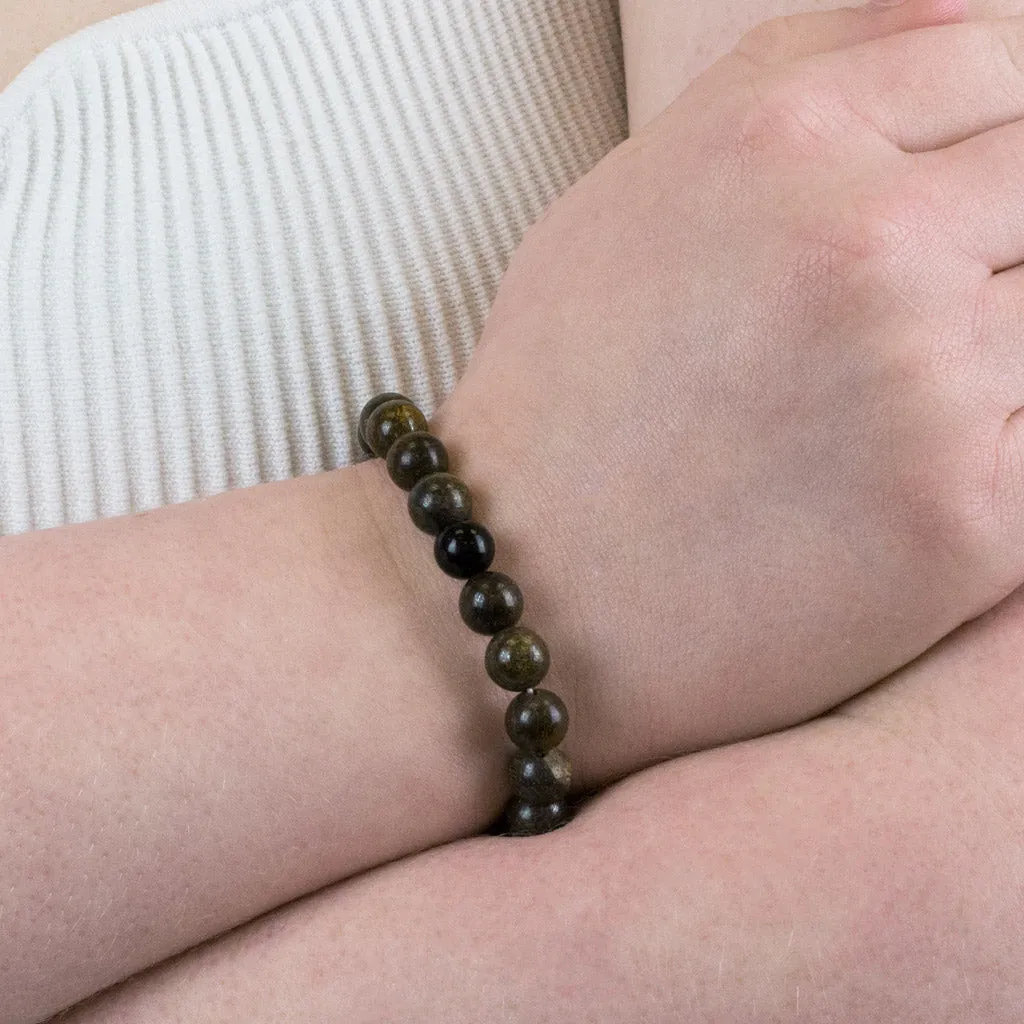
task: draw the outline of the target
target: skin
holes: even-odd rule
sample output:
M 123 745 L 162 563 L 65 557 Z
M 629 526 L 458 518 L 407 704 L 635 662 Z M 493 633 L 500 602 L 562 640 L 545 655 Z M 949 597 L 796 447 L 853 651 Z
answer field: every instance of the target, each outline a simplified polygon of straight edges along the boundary
M 414 817 L 425 802 L 429 809 L 410 829 L 423 845 L 442 841 L 435 833 L 447 830 L 453 839 L 468 822 L 471 831 L 493 800 L 486 780 L 496 778 L 497 729 L 467 726 L 466 711 L 456 715 L 454 747 L 446 746 L 448 717 L 454 705 L 444 683 L 451 679 L 468 679 L 468 659 L 439 664 L 436 676 L 445 699 L 405 718 L 404 694 L 384 695 L 387 708 L 402 706 L 392 735 L 378 730 L 379 704 L 371 698 L 350 719 L 348 707 L 339 734 L 328 710 L 336 706 L 339 679 L 347 692 L 369 693 L 384 664 L 388 679 L 401 679 L 400 660 L 418 667 L 434 650 L 461 649 L 448 626 L 433 636 L 419 610 L 443 599 L 441 588 L 408 582 L 424 576 L 422 537 L 414 557 L 411 533 L 402 534 L 396 523 L 394 495 L 387 496 L 370 469 L 353 489 L 347 482 L 331 492 L 331 498 L 264 510 L 264 498 L 237 496 L 231 514 L 226 500 L 193 507 L 192 517 L 179 509 L 150 517 L 153 532 L 100 523 L 91 534 L 58 532 L 44 538 L 7 544 L 5 578 L 19 581 L 11 603 L 25 610 L 12 630 L 11 677 L 17 680 L 11 718 L 26 727 L 12 730 L 7 790 L 8 835 L 33 838 L 4 851 L 5 879 L 12 879 L 5 940 L 19 955 L 6 957 L 7 976 L 0 990 L 16 993 L 11 1019 L 29 1019 L 49 1006 L 369 863 L 374 856 L 387 860 L 410 833 L 378 815 L 380 790 L 360 803 L 353 777 L 337 765 L 338 741 L 352 740 L 355 733 L 373 737 L 376 747 L 346 747 L 345 765 L 394 764 L 396 756 L 407 772 L 393 777 L 407 803 L 398 802 L 394 819 Z M 593 659 L 578 760 L 580 785 L 602 783 L 667 754 L 763 730 L 766 709 L 778 715 L 776 690 L 760 706 L 738 687 L 722 689 L 741 669 L 757 680 L 790 675 L 791 663 L 769 658 L 715 660 L 736 636 L 721 635 L 708 654 L 710 673 L 681 695 L 677 666 L 638 661 L 630 646 L 584 646 Z M 499 440 L 493 425 L 502 413 L 495 396 L 531 364 L 536 371 L 536 351 L 511 340 L 536 323 L 537 305 L 515 301 L 525 291 L 536 292 L 531 265 L 551 267 L 541 256 L 547 236 L 536 230 L 504 292 L 497 327 L 491 329 L 482 351 L 491 353 L 476 362 L 470 385 L 441 414 L 456 451 L 479 452 L 481 442 Z M 550 529 L 545 539 L 543 525 L 552 523 L 551 509 L 527 499 L 517 505 L 516 494 L 529 494 L 507 469 L 502 482 L 467 454 L 468 478 L 481 481 L 481 493 L 504 510 L 513 564 L 528 567 L 527 537 L 543 537 L 533 556 L 541 595 L 582 562 L 571 548 L 572 536 Z M 959 619 L 1009 585 L 987 573 L 996 563 L 1004 563 L 999 538 L 986 535 L 979 548 L 976 535 L 954 560 L 963 606 L 952 613 L 947 605 L 927 608 L 915 634 L 915 645 L 928 646 L 929 629 L 945 631 L 943 616 Z M 912 656 L 913 650 L 891 650 L 892 637 L 858 663 L 859 678 L 844 675 L 832 691 L 820 687 L 832 651 L 798 647 L 814 668 L 786 694 L 794 703 L 783 712 L 795 721 L 817 708 L 819 702 L 833 703 L 873 680 L 887 660 Z M 234 743 L 239 707 L 266 708 L 276 722 L 298 711 L 294 741 L 268 756 L 264 745 Z M 139 722 L 131 715 L 123 736 L 112 737 L 108 719 L 94 715 L 97 696 L 111 697 L 100 683 L 112 678 L 119 702 L 144 695 L 147 714 L 138 717 L 149 730 L 160 730 L 169 758 L 162 766 L 151 764 L 157 731 L 135 730 Z M 269 638 L 256 663 L 237 659 L 239 648 L 223 647 L 223 638 L 208 620 L 212 611 L 231 612 L 228 637 L 242 643 L 233 630 L 238 621 L 266 622 L 259 632 Z M 424 743 L 421 722 L 438 720 L 444 726 L 428 745 L 444 753 L 440 770 L 401 759 L 410 741 L 397 738 L 416 734 L 418 747 Z M 314 684 L 299 700 L 279 687 L 282 674 L 297 674 L 291 640 L 312 641 L 311 674 L 300 681 Z M 219 649 L 227 684 L 221 704 L 204 707 L 204 715 L 190 713 L 200 700 L 209 701 L 207 657 Z M 164 864 L 169 851 L 142 826 L 154 807 L 161 822 L 180 822 L 175 835 L 188 834 L 190 842 L 171 844 L 169 877 Z M 584 607 L 580 619 L 557 622 L 552 637 L 586 637 L 594 622 L 609 621 L 600 606 Z M 322 646 L 330 624 L 354 616 L 350 642 L 343 645 L 347 660 L 333 661 Z M 250 564 L 267 551 L 256 608 L 243 601 L 234 609 L 222 597 L 239 589 L 246 594 L 253 579 Z M 504 467 L 524 465 L 528 480 L 538 481 L 537 471 L 558 461 L 534 455 L 532 464 L 519 450 L 495 448 Z M 171 620 L 152 623 L 168 605 L 186 604 L 167 592 L 166 579 L 182 572 L 180 595 L 197 600 L 192 614 L 174 613 Z M 243 538 L 257 536 L 262 544 L 296 518 L 309 525 L 296 542 L 264 547 Z M 574 205 L 587 190 L 578 190 L 546 223 L 565 227 L 559 216 L 575 217 L 578 225 L 586 225 L 586 208 Z M 287 750 L 302 749 L 308 774 L 290 787 L 274 788 L 293 763 Z M 55 759 L 28 741 L 41 721 L 59 740 Z M 371 521 L 380 521 L 392 549 L 360 551 Z M 273 587 L 271 566 L 294 565 L 296 589 Z M 347 574 L 337 604 L 325 599 L 335 578 L 324 570 L 332 563 Z M 151 851 L 161 870 L 145 878 L 138 873 L 140 844 Z M 620 723 L 631 720 L 650 725 L 640 742 L 626 742 Z M 377 631 L 380 607 L 394 609 L 396 630 L 382 638 Z M 431 802 L 420 784 L 408 782 L 425 778 L 443 781 L 444 798 Z M 567 492 L 546 491 L 542 478 L 538 489 L 562 508 L 581 480 L 571 478 Z M 148 619 L 152 631 L 118 644 L 116 633 Z M 116 834 L 102 827 L 114 808 L 131 808 Z M 289 836 L 315 835 L 321 840 L 296 855 Z M 143 550 L 153 567 L 136 580 L 130 568 Z M 750 638 L 777 634 L 775 619 L 756 623 Z M 540 433 L 516 443 L 544 440 L 552 421 L 541 418 L 533 427 Z M 922 595 L 937 590 L 942 577 L 916 578 Z M 715 708 L 713 694 L 729 693 L 738 707 Z M 255 803 L 251 794 L 262 792 L 265 777 L 275 798 Z M 658 336 L 649 319 L 632 342 Z M 39 915 L 39 895 L 59 909 L 55 915 Z M 638 625 L 650 630 L 649 607 L 636 608 Z M 308 744 L 326 714 L 325 743 Z M 959 533 L 941 534 L 939 546 L 957 546 Z M 110 567 L 109 575 L 83 589 L 82 581 L 97 579 L 97 566 Z M 561 415 L 568 405 L 549 394 L 550 410 Z M 462 780 L 470 796 L 451 790 L 450 775 Z M 69 848 L 79 854 L 70 873 L 64 862 Z M 166 891 L 175 892 L 173 916 L 166 913 Z M 266 864 L 283 865 L 269 886 Z M 429 643 L 402 645 L 409 631 Z M 991 370 L 988 380 L 1005 378 L 1005 365 Z M 181 778 L 190 783 L 188 804 L 181 799 Z M 112 632 L 116 637 L 96 644 L 92 634 Z M 378 579 L 399 574 L 382 593 Z M 83 890 L 91 894 L 84 908 L 74 902 Z M 52 707 L 66 701 L 51 728 Z M 900 579 L 899 601 L 906 602 L 906 580 Z M 348 526 L 335 534 L 333 515 Z M 63 625 L 54 635 L 43 631 L 44 625 Z M 368 502 L 373 513 L 357 514 L 361 503 Z M 582 665 L 570 652 L 567 663 L 578 670 Z M 683 725 L 677 706 L 690 706 Z M 626 178 L 636 164 L 619 164 Z M 78 611 L 88 595 L 89 610 L 83 617 Z M 295 600 L 299 591 L 312 593 L 307 601 Z M 975 592 L 964 581 L 966 563 Z M 442 804 L 440 826 L 432 806 Z M 610 502 L 606 522 L 618 515 Z M 52 939 L 73 922 L 62 941 Z M 338 813 L 350 798 L 350 815 Z M 362 733 L 364 721 L 379 731 Z M 93 762 L 75 754 L 100 754 Z M 181 885 L 167 886 L 177 871 Z M 610 579 L 628 568 L 617 564 Z M 913 543 L 902 557 L 918 554 Z M 233 770 L 226 778 L 223 757 Z
M 662 0 L 620 0 L 630 126 L 631 132 L 636 133 L 670 104 L 691 81 L 732 48 L 736 40 L 755 26 L 771 18 L 803 12 L 831 10 L 844 5 L 836 0 L 747 0 L 715 4 Z
M 822 719 L 787 733 L 663 764 L 604 791 L 567 829 L 530 841 L 540 871 L 521 872 L 521 844 L 479 837 L 391 865 L 296 905 L 149 975 L 71 1016 L 77 1022 L 220 1021 L 454 1021 L 505 1020 L 706 1021 L 910 1022 L 1017 1021 L 1023 994 L 1018 967 L 1023 951 L 1019 799 L 1024 749 L 1020 697 L 1024 593 L 965 628 L 896 677 Z
M 887 683 L 820 720 L 781 734 L 676 760 L 634 775 L 591 800 L 573 822 L 554 833 L 523 841 L 480 836 L 389 865 L 296 904 L 158 970 L 70 1014 L 64 1024 L 288 1024 L 474 1024 L 485 1019 L 536 1024 L 599 1020 L 604 1024 L 667 1024 L 681 1019 L 709 1024 L 1015 1024 L 1024 996 L 1020 965 L 1024 952 L 1024 814 L 1019 797 L 1024 780 L 1024 672 L 1019 654 L 1024 638 L 1024 592 L 951 638 Z
M 394 857 L 479 831 L 502 805 L 501 700 L 472 673 L 455 670 L 433 643 L 456 626 L 434 630 L 409 603 L 372 513 L 374 488 L 390 485 L 367 466 L 256 488 L 144 515 L 6 539 L 0 545 L 5 616 L 0 693 L 0 861 L 4 883 L 0 896 L 0 1021 L 34 1021 L 133 972 L 289 900 Z
M 531 228 L 503 282 L 485 333 L 465 376 L 437 417 L 437 430 L 458 450 L 460 470 L 485 497 L 483 516 L 512 553 L 512 575 L 529 582 L 533 610 L 558 656 L 552 689 L 579 679 L 572 753 L 584 786 L 612 782 L 632 756 L 634 768 L 699 748 L 783 728 L 821 712 L 887 675 L 1015 589 L 1021 568 L 1017 503 L 1021 442 L 1020 274 L 1012 268 L 1024 254 L 1019 154 L 1024 85 L 1012 61 L 1018 21 L 925 27 L 807 57 L 814 35 L 769 25 L 695 81 L 667 112 L 605 160 Z M 861 11 L 818 15 L 829 48 L 850 32 L 859 40 L 930 12 L 907 6 L 870 19 Z M 583 584 L 565 601 L 563 586 L 586 566 Z M 894 88 L 893 67 L 914 84 Z
M 701 3 L 688 0 L 620 0 L 631 131 L 638 131 L 669 105 L 690 82 L 733 46 L 741 35 L 766 20 L 811 11 L 831 10 L 845 6 L 840 0 L 732 0 L 718 3 Z M 1005 17 L 1022 13 L 1020 0 L 954 0 L 930 0 L 929 9 L 938 16 L 957 17 L 964 7 L 973 18 Z M 881 10 L 900 6 L 900 0 L 877 0 L 876 7 Z
M 31 60 L 49 46 L 79 30 L 102 20 L 147 5 L 146 0 L 51 0 L 43 5 L 28 0 L 6 0 L 0 15 L 0 89 L 8 85 Z

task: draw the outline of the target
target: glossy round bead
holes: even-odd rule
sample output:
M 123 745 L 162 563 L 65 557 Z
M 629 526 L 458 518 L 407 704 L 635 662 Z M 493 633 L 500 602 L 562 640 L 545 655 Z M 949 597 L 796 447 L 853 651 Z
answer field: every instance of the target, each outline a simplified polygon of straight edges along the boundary
M 357 436 L 362 452 L 372 456 L 373 452 L 366 439 L 366 425 L 370 416 L 378 407 L 386 402 L 397 400 L 409 401 L 403 394 L 392 392 L 386 392 L 373 397 L 366 403 L 361 412 L 358 423 Z
M 460 594 L 459 608 L 462 619 L 469 628 L 481 634 L 494 634 L 515 624 L 522 615 L 524 602 L 521 590 L 511 578 L 501 572 L 481 572 L 467 581 Z
M 412 403 L 405 398 L 382 403 L 373 410 L 368 417 L 364 434 L 368 444 L 375 455 L 382 458 L 386 457 L 391 446 L 398 437 L 414 431 L 427 431 L 428 425 L 423 413 Z
M 544 754 L 558 746 L 566 736 L 568 729 L 568 717 L 566 705 L 555 693 L 542 689 L 519 693 L 509 704 L 505 717 L 506 732 L 514 744 L 526 753 Z
M 513 836 L 532 836 L 552 831 L 568 823 L 572 817 L 572 809 L 567 799 L 561 799 L 545 804 L 532 804 L 514 798 L 509 804 L 505 813 L 505 826 L 507 833 Z
M 426 431 L 416 431 L 399 436 L 391 446 L 387 455 L 387 470 L 393 482 L 402 489 L 408 491 L 422 478 L 431 474 L 447 471 L 449 463 L 447 451 L 441 440 Z
M 410 491 L 408 501 L 409 513 L 416 526 L 428 534 L 436 535 L 453 523 L 470 520 L 472 509 L 471 495 L 466 484 L 452 474 L 444 472 L 431 474 L 418 481 Z
M 436 538 L 434 548 L 435 558 L 439 567 L 448 575 L 460 579 L 467 579 L 487 570 L 494 558 L 495 546 L 490 532 L 479 523 L 468 521 L 449 525 Z
M 538 634 L 524 626 L 517 625 L 498 632 L 488 644 L 485 655 L 485 668 L 490 678 L 498 685 L 507 690 L 519 691 L 538 686 L 546 675 L 550 666 L 550 656 L 546 643 Z
M 566 755 L 559 749 L 554 749 L 543 755 L 518 752 L 509 760 L 508 771 L 509 779 L 517 795 L 522 801 L 533 804 L 544 804 L 564 798 L 568 793 L 571 783 L 571 764 Z

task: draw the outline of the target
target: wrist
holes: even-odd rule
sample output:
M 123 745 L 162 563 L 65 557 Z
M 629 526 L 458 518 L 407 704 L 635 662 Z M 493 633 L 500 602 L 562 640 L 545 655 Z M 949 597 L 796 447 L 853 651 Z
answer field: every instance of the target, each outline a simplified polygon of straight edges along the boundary
M 447 839 L 478 830 L 496 817 L 509 794 L 505 776 L 508 747 L 502 720 L 510 694 L 495 687 L 486 676 L 483 661 L 485 638 L 468 633 L 458 614 L 459 582 L 441 573 L 433 557 L 433 539 L 415 527 L 408 513 L 408 495 L 390 480 L 383 459 L 370 459 L 342 471 L 345 486 L 359 493 L 362 519 L 357 530 L 365 544 L 361 557 L 374 594 L 367 604 L 367 630 L 380 619 L 388 637 L 380 656 L 389 660 L 404 697 L 396 693 L 396 706 L 406 717 L 420 781 L 410 785 L 422 813 L 424 800 L 444 818 Z M 408 701 L 419 702 L 415 714 L 409 715 Z

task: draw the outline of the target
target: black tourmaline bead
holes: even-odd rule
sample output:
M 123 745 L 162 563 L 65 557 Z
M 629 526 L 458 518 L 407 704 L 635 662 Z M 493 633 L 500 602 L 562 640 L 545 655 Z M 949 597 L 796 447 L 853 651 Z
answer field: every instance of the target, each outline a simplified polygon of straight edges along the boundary
M 407 397 L 399 393 L 387 392 L 371 398 L 364 406 L 359 417 L 357 435 L 361 449 L 366 454 L 372 456 L 373 452 L 366 439 L 366 424 L 373 411 L 386 402 L 397 400 L 408 401 Z
M 545 804 L 562 799 L 568 794 L 571 782 L 571 763 L 562 750 L 554 749 L 544 755 L 517 752 L 510 759 L 508 769 L 509 779 L 518 797 L 525 802 L 533 804 Z
M 459 608 L 462 619 L 469 628 L 478 633 L 493 634 L 517 623 L 523 611 L 524 602 L 521 590 L 511 578 L 501 572 L 482 572 L 467 581 L 460 594 Z
M 552 831 L 568 823 L 572 817 L 572 809 L 567 799 L 561 799 L 545 804 L 531 804 L 514 798 L 506 809 L 504 823 L 507 834 L 514 836 L 533 836 Z
M 428 430 L 428 424 L 423 414 L 413 403 L 406 399 L 399 399 L 380 404 L 368 417 L 365 430 L 365 439 L 375 455 L 381 458 L 386 457 L 393 442 L 399 437 L 410 432 Z
M 546 642 L 536 633 L 520 624 L 500 631 L 490 640 L 485 655 L 485 668 L 490 678 L 502 688 L 512 691 L 519 691 L 538 686 L 546 675 L 550 666 L 550 658 Z
M 394 483 L 404 490 L 409 491 L 422 478 L 433 473 L 446 472 L 448 468 L 448 453 L 442 442 L 431 434 L 421 430 L 399 436 L 389 448 L 386 462 L 389 475 Z
M 459 479 L 450 473 L 434 473 L 419 480 L 410 491 L 408 501 L 409 513 L 415 525 L 428 534 L 436 535 L 453 523 L 468 521 L 472 511 L 471 496 L 468 487 Z
M 490 532 L 479 523 L 468 521 L 449 525 L 436 537 L 434 549 L 435 558 L 439 566 L 447 575 L 461 579 L 467 579 L 487 570 L 494 558 L 495 546 Z
M 556 693 L 541 689 L 536 691 L 519 693 L 511 702 L 506 712 L 505 723 L 507 733 L 514 744 L 526 753 L 544 754 L 561 744 L 568 730 L 568 716 L 566 706 Z

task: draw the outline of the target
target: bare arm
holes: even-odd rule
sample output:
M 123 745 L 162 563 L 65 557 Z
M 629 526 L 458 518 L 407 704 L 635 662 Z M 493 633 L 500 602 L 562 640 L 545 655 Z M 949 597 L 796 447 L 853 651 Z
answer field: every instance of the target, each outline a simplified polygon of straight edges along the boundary
M 880 33 L 895 23 L 808 15 L 804 28 L 830 27 L 828 60 L 766 60 L 755 90 L 751 58 L 726 60 L 645 137 L 620 149 L 531 233 L 504 286 L 479 352 L 437 421 L 499 542 L 500 564 L 527 588 L 529 621 L 542 626 L 557 655 L 551 687 L 568 699 L 577 786 L 611 781 L 658 759 L 805 721 L 897 668 L 1024 580 L 1019 445 L 1023 443 L 1018 277 L 991 270 L 1021 262 L 1020 231 L 1003 213 L 1019 206 L 1020 22 L 895 35 L 853 55 L 835 50 L 835 28 Z M 378 464 L 147 516 L 0 543 L 0 578 L 7 581 L 1 798 L 0 987 L 8 1020 L 28 1020 L 275 905 L 382 860 L 473 832 L 497 810 L 502 783 L 501 694 L 481 677 L 480 654 L 454 615 L 455 585 L 440 575 Z M 824 102 L 837 118 L 808 146 L 806 124 Z M 890 67 L 916 74 L 915 90 L 886 88 Z M 916 201 L 924 182 L 942 207 Z
M 465 630 L 438 600 L 435 626 L 397 572 L 382 537 L 401 537 L 402 503 L 376 463 L 353 469 L 256 488 L 141 516 L 5 539 L 0 543 L 3 625 L 0 677 L 0 1021 L 35 1020 L 120 978 L 306 892 L 397 856 L 477 830 L 500 808 L 502 777 L 500 702 L 468 651 L 465 675 L 446 661 L 447 631 Z
M 286 1021 L 321 1024 L 560 1024 L 569 1020 L 629 1024 L 691 1021 L 712 1024 L 1017 1024 L 1024 1001 L 1022 899 L 1024 817 L 1019 798 L 1024 760 L 1021 647 L 1024 637 L 1024 596 L 1018 595 L 996 614 L 965 630 L 909 669 L 836 715 L 780 735 L 695 756 L 640 773 L 602 793 L 560 832 L 522 842 L 479 837 L 393 864 L 302 902 L 157 971 L 73 1014 L 65 1024 L 276 1024 Z

